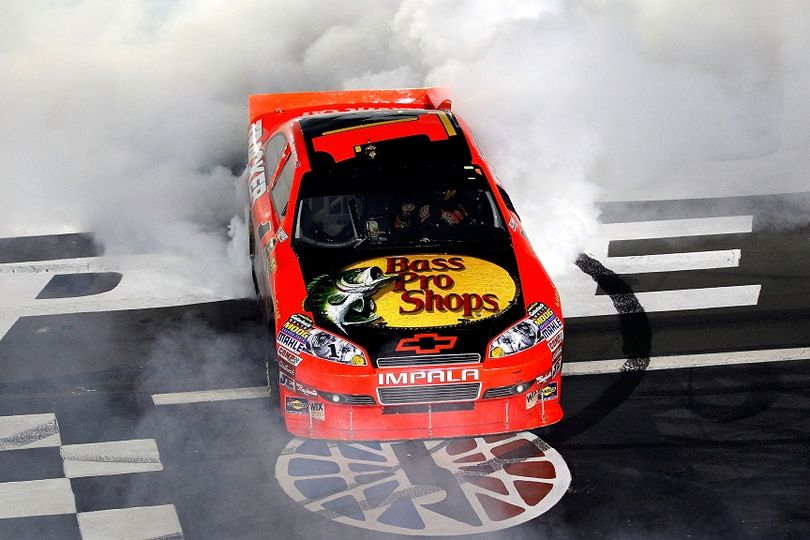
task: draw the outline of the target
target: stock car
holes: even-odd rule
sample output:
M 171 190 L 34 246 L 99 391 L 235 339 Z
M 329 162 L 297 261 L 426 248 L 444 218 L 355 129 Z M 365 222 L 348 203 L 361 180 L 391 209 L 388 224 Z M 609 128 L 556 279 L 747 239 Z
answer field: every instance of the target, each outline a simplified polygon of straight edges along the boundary
M 253 276 L 263 317 L 275 338 L 278 395 L 287 429 L 296 436 L 344 440 L 393 440 L 471 436 L 528 430 L 556 423 L 564 416 L 560 405 L 563 332 L 561 298 L 530 245 L 513 204 L 482 157 L 465 123 L 449 109 L 451 104 L 443 88 L 250 95 L 249 100 L 248 163 L 245 174 L 249 195 L 249 231 Z

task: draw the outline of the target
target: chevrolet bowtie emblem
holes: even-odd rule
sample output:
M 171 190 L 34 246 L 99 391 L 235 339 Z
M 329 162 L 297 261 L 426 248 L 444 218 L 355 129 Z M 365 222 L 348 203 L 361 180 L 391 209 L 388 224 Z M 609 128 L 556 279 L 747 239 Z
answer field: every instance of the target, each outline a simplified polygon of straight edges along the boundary
M 440 336 L 435 333 L 426 333 L 422 334 L 415 334 L 413 337 L 400 339 L 395 351 L 404 352 L 411 351 L 417 354 L 434 354 L 446 349 L 452 349 L 455 345 L 457 338 L 456 336 Z

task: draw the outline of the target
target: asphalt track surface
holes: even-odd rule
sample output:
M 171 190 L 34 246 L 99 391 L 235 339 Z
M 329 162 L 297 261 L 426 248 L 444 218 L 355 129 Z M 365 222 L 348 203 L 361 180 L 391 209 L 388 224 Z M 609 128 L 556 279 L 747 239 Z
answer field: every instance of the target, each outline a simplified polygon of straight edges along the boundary
M 743 253 L 732 267 L 618 274 L 594 257 L 583 255 L 577 265 L 594 282 L 595 296 L 608 296 L 616 309 L 616 314 L 566 318 L 565 369 L 595 365 L 598 373 L 564 376 L 562 394 L 565 421 L 535 434 L 562 455 L 572 477 L 565 495 L 537 518 L 487 535 L 508 538 L 797 538 L 810 536 L 810 353 L 810 238 L 810 229 L 801 213 L 807 194 L 682 202 L 605 203 L 604 222 L 635 221 L 753 215 L 751 233 L 611 241 L 609 258 L 734 249 Z M 379 530 L 343 524 L 325 512 L 313 513 L 285 493 L 275 470 L 291 439 L 284 429 L 274 396 L 156 406 L 153 395 L 263 386 L 265 341 L 251 300 L 229 300 L 184 306 L 19 317 L 0 340 L 0 538 L 102 538 L 122 529 L 136 538 L 380 538 Z M 88 234 L 0 239 L 0 266 L 100 255 Z M 761 285 L 754 305 L 647 311 L 636 300 L 645 292 L 748 286 Z M 79 298 L 114 289 L 122 277 L 114 272 L 85 273 L 77 277 L 53 277 L 36 296 L 40 298 Z M 656 361 L 720 352 L 725 364 L 682 369 L 652 369 Z M 417 466 L 406 471 L 414 484 L 431 482 Z M 460 497 L 451 481 L 439 489 L 438 499 Z M 421 448 L 417 445 L 395 451 L 402 464 Z M 739 351 L 756 352 L 759 362 L 738 363 Z M 621 360 L 622 370 L 600 368 L 602 360 Z

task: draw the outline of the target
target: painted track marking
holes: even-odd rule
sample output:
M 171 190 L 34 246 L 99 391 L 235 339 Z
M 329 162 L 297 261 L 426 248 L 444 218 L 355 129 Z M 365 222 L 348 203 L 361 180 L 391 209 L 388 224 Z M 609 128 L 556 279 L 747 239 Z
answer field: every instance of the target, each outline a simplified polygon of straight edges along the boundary
M 155 405 L 170 405 L 194 403 L 220 401 L 265 398 L 270 397 L 272 393 L 269 387 L 263 386 L 255 387 L 231 388 L 226 389 L 195 391 L 170 393 L 152 394 L 152 398 Z
M 587 255 L 617 274 L 657 273 L 739 267 L 743 252 L 738 248 L 724 250 L 672 253 L 623 257 L 608 257 L 610 242 L 616 240 L 634 240 L 730 234 L 752 233 L 753 215 L 661 220 L 600 224 L 598 234 L 590 240 L 586 250 Z M 695 288 L 685 289 L 641 292 L 635 294 L 640 304 L 646 312 L 680 311 L 757 305 L 761 289 L 760 283 L 740 286 Z M 612 300 L 605 295 L 596 295 L 596 283 L 572 265 L 571 270 L 555 279 L 564 303 L 566 318 L 616 315 Z
M 743 285 L 745 286 L 717 287 L 641 292 L 634 294 L 643 309 L 647 312 L 661 312 L 680 311 L 757 305 L 762 285 Z M 567 319 L 577 317 L 615 315 L 616 311 L 612 299 L 607 295 L 595 295 L 591 298 L 588 298 L 585 303 L 573 301 L 569 303 L 564 303 Z
M 653 370 L 680 369 L 756 363 L 783 362 L 801 360 L 810 360 L 810 348 L 793 348 L 695 354 L 689 355 L 651 356 L 647 369 Z M 251 387 L 173 393 L 155 394 L 151 397 L 156 405 L 170 405 L 246 399 L 269 398 L 273 395 L 268 387 Z M 627 358 L 591 361 L 567 362 L 563 364 L 563 374 L 567 376 L 587 375 L 626 372 Z
M 20 415 L 10 416 L 0 416 L 0 451 L 7 450 L 14 450 L 30 448 L 59 447 L 61 443 L 58 425 L 54 413 Z
M 327 519 L 376 532 L 424 536 L 454 536 L 503 530 L 533 519 L 549 510 L 566 494 L 571 481 L 571 474 L 561 455 L 530 432 L 467 438 L 389 443 L 363 442 L 335 442 L 294 438 L 285 448 L 276 464 L 276 477 L 284 491 L 304 508 Z
M 42 454 L 60 461 L 66 477 L 0 482 L 0 521 L 7 519 L 30 519 L 31 530 L 39 531 L 40 523 L 37 519 L 41 517 L 76 514 L 77 520 L 72 520 L 83 540 L 160 538 L 167 540 L 182 540 L 183 534 L 174 505 L 134 507 L 77 513 L 77 504 L 70 479 L 125 474 L 131 474 L 163 470 L 155 439 L 139 439 L 62 445 L 56 416 L 52 413 L 23 415 L 0 416 L 0 450 L 4 450 L 4 457 L 14 460 L 13 456 L 38 455 L 34 449 L 49 447 L 60 447 L 59 457 L 53 452 Z
M 69 259 L 23 263 L 0 263 L 0 339 L 12 327 L 19 317 L 30 316 L 155 308 L 198 304 L 232 299 L 233 296 L 218 293 L 206 286 L 201 276 L 199 262 L 184 257 L 151 254 L 147 255 Z M 36 298 L 55 274 L 106 272 L 121 272 L 124 279 L 113 289 L 102 293 L 89 296 L 43 299 Z
M 659 220 L 600 224 L 599 236 L 613 240 L 630 240 L 674 237 L 748 233 L 752 232 L 753 216 L 749 215 L 714 217 L 681 219 Z
M 0 483 L 0 518 L 14 518 L 66 514 L 76 513 L 75 501 L 70 482 L 67 478 L 57 478 L 41 480 Z
M 61 455 L 63 459 L 65 475 L 69 478 L 150 472 L 163 470 L 155 439 L 128 440 L 66 445 L 61 447 Z
M 651 255 L 615 257 L 608 257 L 605 262 L 605 266 L 618 274 L 630 274 L 695 270 L 738 267 L 741 256 L 741 249 L 730 249 L 728 250 L 721 250 L 694 252 L 671 253 Z
M 645 370 L 660 370 L 693 368 L 760 363 L 810 360 L 810 348 L 791 348 L 785 349 L 760 350 L 664 356 L 651 356 Z M 570 376 L 625 372 L 629 370 L 625 367 L 626 359 L 603 360 L 565 363 L 563 367 L 563 375 Z
M 183 536 L 179 520 L 174 505 L 162 505 L 158 506 L 133 507 L 81 513 L 77 515 L 82 540 L 101 540 L 114 538 L 118 540 L 134 540 L 147 538 L 181 540 Z

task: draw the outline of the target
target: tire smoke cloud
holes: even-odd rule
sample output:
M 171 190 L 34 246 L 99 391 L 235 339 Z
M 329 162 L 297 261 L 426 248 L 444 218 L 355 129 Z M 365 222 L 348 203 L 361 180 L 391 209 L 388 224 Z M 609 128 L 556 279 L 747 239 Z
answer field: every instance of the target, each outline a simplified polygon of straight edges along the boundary
M 5 76 L 0 103 L 0 153 L 2 157 L 0 231 L 4 236 L 75 230 L 94 231 L 108 253 L 171 252 L 197 258 L 211 287 L 233 295 L 250 295 L 242 201 L 235 187 L 246 156 L 247 94 L 348 88 L 449 85 L 456 110 L 470 123 L 475 137 L 516 202 L 539 254 L 553 275 L 570 266 L 597 225 L 596 200 L 675 198 L 808 190 L 808 118 L 810 49 L 805 32 L 808 15 L 801 2 L 716 1 L 708 4 L 696 2 L 617 0 L 459 2 L 431 0 L 388 2 L 234 2 L 137 0 L 113 3 L 89 0 L 59 3 L 40 1 L 7 3 L 0 49 L 0 68 Z

